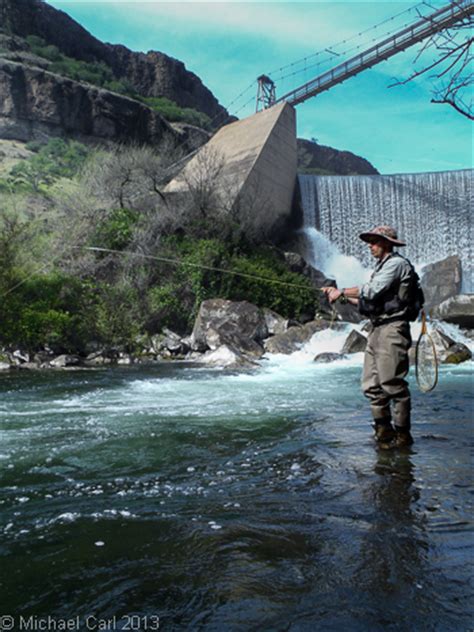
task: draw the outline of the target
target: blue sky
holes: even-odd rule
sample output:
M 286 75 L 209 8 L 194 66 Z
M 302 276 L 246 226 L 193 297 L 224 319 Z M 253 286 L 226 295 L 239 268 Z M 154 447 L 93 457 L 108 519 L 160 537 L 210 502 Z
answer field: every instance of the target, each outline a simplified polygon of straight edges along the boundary
M 49 0 L 49 4 L 66 12 L 100 40 L 123 45 L 135 51 L 158 50 L 183 61 L 188 69 L 196 73 L 224 106 L 241 118 L 255 112 L 256 76 L 271 73 L 272 78 L 298 71 L 297 75 L 276 81 L 277 97 L 306 82 L 336 62 L 356 53 L 395 30 L 417 19 L 415 4 L 395 1 L 375 2 L 344 1 L 318 2 L 177 2 L 94 0 Z M 420 47 L 416 46 L 308 101 L 297 106 L 298 136 L 317 139 L 319 143 L 354 152 L 366 158 L 382 173 L 407 173 L 472 168 L 472 124 L 448 106 L 431 104 L 431 81 L 426 75 L 404 86 L 387 88 L 394 78 L 403 79 L 413 73 L 415 57 Z M 436 0 L 430 2 L 430 7 L 437 8 L 447 3 Z M 420 4 L 417 9 L 428 14 L 432 9 Z M 278 68 L 295 63 L 279 73 Z M 324 58 L 326 63 L 316 66 Z

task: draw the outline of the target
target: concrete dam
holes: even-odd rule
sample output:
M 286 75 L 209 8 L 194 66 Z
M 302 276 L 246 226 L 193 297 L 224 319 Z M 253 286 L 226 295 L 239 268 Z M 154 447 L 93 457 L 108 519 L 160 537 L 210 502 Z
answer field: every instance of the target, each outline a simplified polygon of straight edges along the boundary
M 472 219 L 472 170 L 432 173 L 362 176 L 297 176 L 296 114 L 294 108 L 286 102 L 279 104 L 221 128 L 166 188 L 169 193 L 186 191 L 192 182 L 198 182 L 203 168 L 213 154 L 222 162 L 217 183 L 225 208 L 233 210 L 236 217 L 250 209 L 255 230 L 263 237 L 278 240 L 290 238 L 288 231 L 297 221 L 295 207 L 303 210 L 303 230 L 305 239 L 300 240 L 302 252 L 310 264 L 336 279 L 341 286 L 359 282 L 372 264 L 368 250 L 357 237 L 359 233 L 378 224 L 394 225 L 408 246 L 402 250 L 419 267 L 455 254 L 461 257 L 463 272 L 463 292 L 473 292 Z M 300 194 L 299 204 L 295 204 L 295 190 Z

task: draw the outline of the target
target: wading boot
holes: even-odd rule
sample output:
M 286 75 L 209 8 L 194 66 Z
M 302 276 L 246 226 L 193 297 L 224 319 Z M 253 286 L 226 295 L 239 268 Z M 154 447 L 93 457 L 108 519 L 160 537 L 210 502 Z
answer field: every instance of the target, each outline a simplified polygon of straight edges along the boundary
M 375 432 L 374 436 L 377 443 L 388 443 L 395 439 L 396 435 L 395 431 L 390 422 L 384 423 L 378 423 L 376 422 L 374 426 Z
M 394 432 L 394 436 L 391 440 L 387 441 L 382 441 L 379 443 L 379 447 L 384 450 L 400 449 L 410 447 L 414 442 L 413 438 L 409 430 L 402 430 L 396 429 Z

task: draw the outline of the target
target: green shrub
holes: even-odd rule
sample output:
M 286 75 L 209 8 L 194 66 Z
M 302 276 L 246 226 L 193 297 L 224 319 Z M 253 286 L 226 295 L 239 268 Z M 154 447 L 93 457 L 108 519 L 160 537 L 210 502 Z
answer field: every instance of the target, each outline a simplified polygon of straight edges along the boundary
M 85 306 L 89 303 L 85 298 L 87 289 L 79 280 L 56 273 L 48 275 L 37 275 L 24 279 L 19 278 L 12 286 L 14 290 L 5 294 L 0 305 L 0 340 L 5 345 L 18 345 L 23 348 L 34 350 L 48 345 L 58 352 L 77 352 L 83 348 L 89 334 Z
M 52 138 L 48 143 L 40 145 L 32 145 L 36 150 L 35 155 L 14 165 L 10 171 L 9 180 L 16 188 L 40 192 L 46 187 L 61 177 L 71 178 L 78 173 L 89 154 L 89 149 L 84 145 L 76 141 L 66 140 L 59 138 Z
M 129 82 L 125 80 L 112 79 L 107 81 L 103 85 L 103 87 L 108 90 L 134 98 L 137 98 L 137 92 Z
M 138 97 L 141 101 L 157 112 L 170 122 L 183 122 L 198 126 L 205 129 L 210 129 L 211 123 L 210 117 L 203 113 L 191 108 L 182 108 L 174 102 L 167 98 L 163 97 Z
M 237 301 L 246 300 L 261 307 L 268 307 L 288 318 L 295 318 L 314 313 L 318 306 L 318 296 L 308 279 L 290 271 L 272 250 L 260 250 L 254 253 L 232 252 L 227 243 L 215 239 L 199 240 L 171 238 L 163 241 L 163 255 L 180 261 L 183 265 L 157 264 L 160 281 L 149 291 L 149 308 L 153 317 L 151 321 L 153 333 L 165 325 L 182 332 L 190 330 L 202 301 L 211 298 L 220 298 Z
M 29 35 L 25 38 L 30 48 L 37 47 L 42 47 L 46 46 L 46 41 L 42 38 L 38 36 L 34 35 Z
M 314 314 L 318 306 L 318 295 L 308 279 L 298 274 L 290 272 L 284 263 L 280 261 L 274 252 L 262 250 L 253 254 L 234 256 L 231 260 L 231 268 L 244 276 L 234 276 L 228 280 L 225 290 L 226 298 L 233 300 L 247 300 L 261 307 L 267 307 L 288 318 L 299 318 L 303 315 Z
M 93 330 L 96 339 L 109 348 L 124 348 L 129 351 L 133 351 L 136 345 L 136 341 L 143 329 L 143 313 L 140 307 L 141 303 L 140 298 L 136 289 L 124 283 L 118 283 L 114 285 L 109 283 L 100 283 L 96 288 L 95 314 Z
M 7 193 L 11 191 L 11 184 L 9 180 L 4 178 L 1 178 L 0 176 L 0 192 L 3 193 Z
M 92 242 L 93 246 L 116 250 L 124 250 L 130 242 L 132 237 L 134 228 L 140 215 L 135 211 L 127 208 L 119 208 L 113 210 L 107 219 L 102 222 L 98 227 Z
M 25 148 L 32 152 L 37 153 L 44 147 L 46 143 L 41 141 L 30 141 L 26 143 Z

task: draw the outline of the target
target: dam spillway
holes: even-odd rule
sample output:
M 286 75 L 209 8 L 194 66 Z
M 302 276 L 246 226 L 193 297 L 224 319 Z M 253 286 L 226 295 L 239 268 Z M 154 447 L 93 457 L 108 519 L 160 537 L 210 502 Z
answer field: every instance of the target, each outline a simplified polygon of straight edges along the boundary
M 472 235 L 472 170 L 453 171 L 415 174 L 364 176 L 323 176 L 299 175 L 299 184 L 305 229 L 314 229 L 336 246 L 342 254 L 356 259 L 364 266 L 371 267 L 372 263 L 369 251 L 364 243 L 358 239 L 358 234 L 377 225 L 386 224 L 396 227 L 401 238 L 407 242 L 407 247 L 401 250 L 414 264 L 420 265 L 434 262 L 451 255 L 460 255 L 463 272 L 463 291 L 473 292 Z M 310 262 L 317 267 L 325 264 L 314 252 L 315 260 Z

